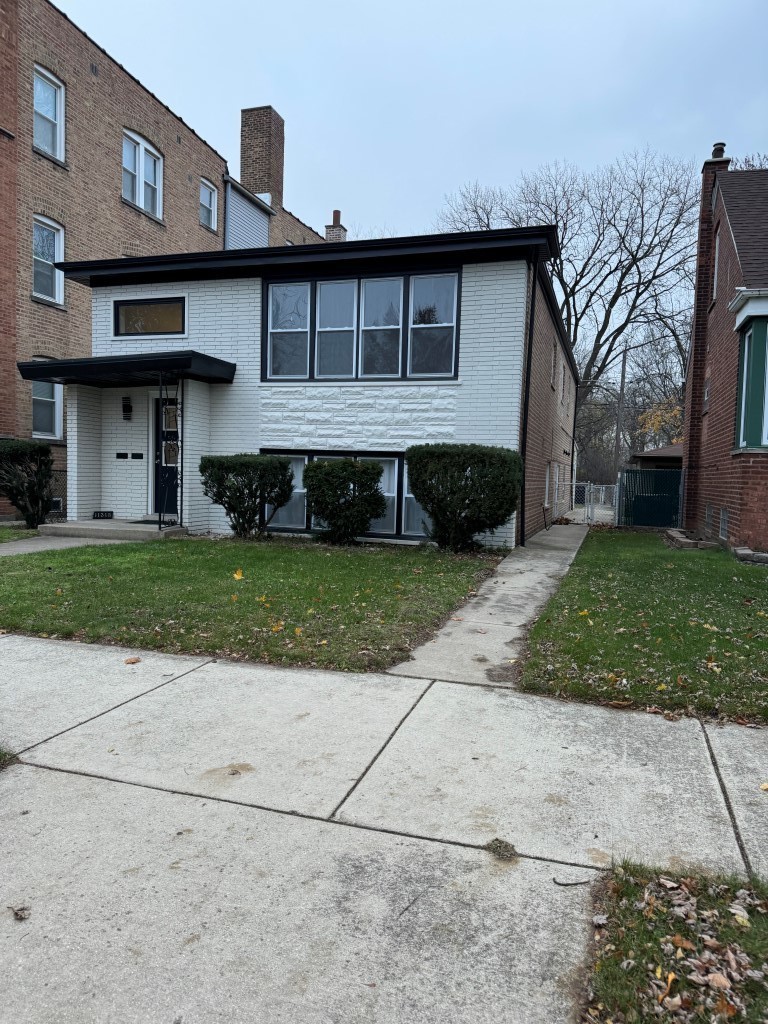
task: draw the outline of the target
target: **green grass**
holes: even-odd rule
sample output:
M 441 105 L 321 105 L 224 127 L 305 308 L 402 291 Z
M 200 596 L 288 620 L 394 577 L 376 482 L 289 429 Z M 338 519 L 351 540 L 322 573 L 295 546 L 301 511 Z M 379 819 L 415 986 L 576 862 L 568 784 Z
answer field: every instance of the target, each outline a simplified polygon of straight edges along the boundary
M 19 526 L 17 525 L 12 526 L 0 525 L 0 543 L 16 540 L 24 539 L 28 537 L 37 535 L 37 531 L 29 531 L 23 524 Z
M 189 539 L 73 549 L 4 558 L 0 567 L 0 628 L 30 634 L 269 662 L 351 670 L 381 669 L 402 659 L 473 590 L 484 571 L 494 567 L 498 558 L 444 555 L 430 548 L 373 546 L 336 549 L 313 543 L 280 542 L 250 543 Z M 243 579 L 233 578 L 239 568 Z
M 522 670 L 520 684 L 523 690 L 622 707 L 657 708 L 668 713 L 697 714 L 760 722 L 768 721 L 768 569 L 740 563 L 724 550 L 679 551 L 667 548 L 657 535 L 616 531 L 590 532 L 568 575 L 530 632 L 530 656 Z
M 760 978 L 750 978 L 745 971 L 768 972 L 768 885 L 754 880 L 748 883 L 732 877 L 691 874 L 683 877 L 627 863 L 613 872 L 597 898 L 594 958 L 589 984 L 587 1009 L 582 1019 L 600 1024 L 619 1021 L 646 1024 L 684 1020 L 723 1024 L 730 1019 L 762 1024 L 768 1013 L 768 989 Z

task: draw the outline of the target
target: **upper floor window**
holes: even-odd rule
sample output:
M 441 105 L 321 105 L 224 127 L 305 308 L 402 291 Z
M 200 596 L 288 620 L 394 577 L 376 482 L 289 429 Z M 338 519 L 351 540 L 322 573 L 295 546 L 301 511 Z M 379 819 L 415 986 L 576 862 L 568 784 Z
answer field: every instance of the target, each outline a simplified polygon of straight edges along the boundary
M 163 180 L 163 159 L 159 152 L 140 136 L 125 130 L 123 137 L 122 164 L 122 197 L 156 218 L 162 218 Z
M 202 225 L 214 231 L 217 229 L 217 206 L 218 192 L 214 185 L 205 179 L 201 179 L 200 183 L 199 200 L 199 218 Z
M 136 335 L 173 335 L 186 333 L 185 310 L 185 300 L 183 297 L 155 298 L 114 301 L 114 337 Z
M 36 216 L 33 221 L 33 294 L 59 304 L 63 303 L 64 293 L 64 274 L 53 265 L 64 258 L 64 230 L 62 226 L 53 221 L 41 216 Z
M 49 72 L 37 66 L 34 73 L 34 113 L 33 142 L 35 147 L 58 160 L 64 161 L 64 107 L 65 91 L 63 83 Z
M 269 286 L 266 367 L 267 376 L 273 379 L 382 379 L 450 377 L 455 375 L 458 277 L 457 273 L 277 284 Z

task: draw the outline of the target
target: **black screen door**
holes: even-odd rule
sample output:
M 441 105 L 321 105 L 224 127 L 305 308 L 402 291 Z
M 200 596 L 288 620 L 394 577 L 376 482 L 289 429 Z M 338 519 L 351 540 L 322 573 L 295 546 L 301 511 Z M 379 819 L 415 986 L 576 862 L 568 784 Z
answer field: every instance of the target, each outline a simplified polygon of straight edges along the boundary
M 178 481 L 179 435 L 176 399 L 155 399 L 155 445 L 154 460 L 155 464 L 154 485 L 154 513 L 172 516 L 178 513 Z

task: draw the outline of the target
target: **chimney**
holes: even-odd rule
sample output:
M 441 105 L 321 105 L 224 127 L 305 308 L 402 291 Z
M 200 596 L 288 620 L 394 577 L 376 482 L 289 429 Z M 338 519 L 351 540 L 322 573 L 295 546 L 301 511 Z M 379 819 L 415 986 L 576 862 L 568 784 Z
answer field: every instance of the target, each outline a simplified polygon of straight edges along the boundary
M 341 215 L 339 210 L 333 210 L 332 224 L 325 226 L 325 241 L 331 243 L 347 241 L 347 229 L 341 223 L 340 219 Z
M 716 142 L 713 146 L 712 155 L 712 159 L 717 159 L 715 160 L 723 159 L 725 155 L 725 142 Z
M 284 151 L 284 120 L 270 105 L 241 110 L 240 179 L 245 188 L 262 197 L 269 196 L 268 203 L 279 211 L 283 205 Z

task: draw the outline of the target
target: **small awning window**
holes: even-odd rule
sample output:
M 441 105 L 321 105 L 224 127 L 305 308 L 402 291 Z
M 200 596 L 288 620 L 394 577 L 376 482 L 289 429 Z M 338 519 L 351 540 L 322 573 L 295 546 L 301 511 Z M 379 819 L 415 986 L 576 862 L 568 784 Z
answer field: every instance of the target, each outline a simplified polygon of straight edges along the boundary
M 174 352 L 120 355 L 58 360 L 39 360 L 17 363 L 19 371 L 24 380 L 47 381 L 60 384 L 79 384 L 101 388 L 157 385 L 162 377 L 163 384 L 172 384 L 185 378 L 210 383 L 230 383 L 235 376 L 236 364 L 192 350 Z

